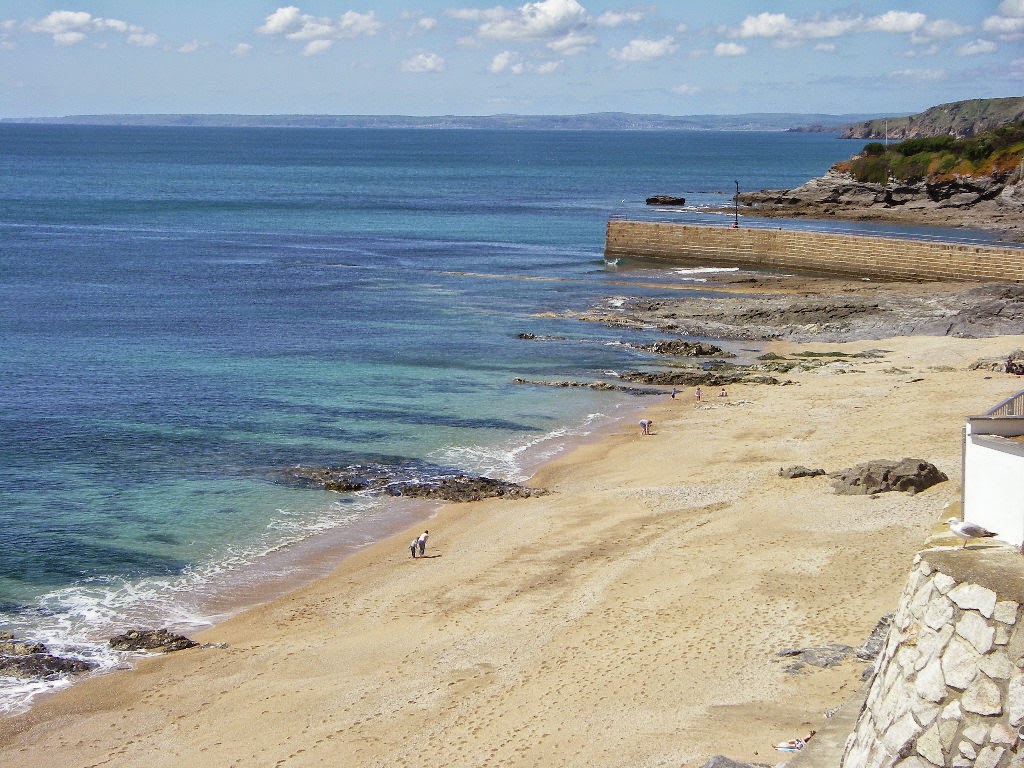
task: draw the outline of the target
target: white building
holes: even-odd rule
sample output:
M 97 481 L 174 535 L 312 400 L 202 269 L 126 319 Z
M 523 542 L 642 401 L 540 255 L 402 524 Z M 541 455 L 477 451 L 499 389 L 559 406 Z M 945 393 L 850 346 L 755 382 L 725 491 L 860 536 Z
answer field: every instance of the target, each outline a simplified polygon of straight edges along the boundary
M 1024 543 L 1024 390 L 1009 398 L 981 416 L 969 417 L 965 429 L 963 456 L 963 519 L 980 525 L 998 534 L 997 539 L 1019 547 Z

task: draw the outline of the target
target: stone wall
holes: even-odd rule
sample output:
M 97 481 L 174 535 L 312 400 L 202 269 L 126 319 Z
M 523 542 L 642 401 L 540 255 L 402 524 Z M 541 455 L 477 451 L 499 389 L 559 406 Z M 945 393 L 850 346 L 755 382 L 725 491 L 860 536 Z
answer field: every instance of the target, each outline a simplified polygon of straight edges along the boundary
M 855 729 L 847 741 L 841 768 L 931 768 L 938 765 L 956 768 L 1004 768 L 1024 766 L 1024 748 L 1016 730 L 1024 724 L 1024 586 L 1024 564 L 1019 550 L 976 543 L 975 549 L 929 550 L 918 556 L 916 566 L 907 583 Z
M 704 264 L 763 268 L 893 280 L 991 280 L 1024 281 L 1024 249 L 794 230 L 737 228 L 619 220 L 610 220 L 606 227 L 605 259 L 627 257 L 699 262 Z

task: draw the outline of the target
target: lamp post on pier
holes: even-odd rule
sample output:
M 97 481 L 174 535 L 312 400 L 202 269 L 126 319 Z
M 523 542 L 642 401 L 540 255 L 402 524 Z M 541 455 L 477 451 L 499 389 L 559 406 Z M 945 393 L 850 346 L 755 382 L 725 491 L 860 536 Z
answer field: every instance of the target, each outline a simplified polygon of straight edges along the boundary
M 740 190 L 739 183 L 737 179 L 735 182 L 736 192 L 734 198 L 734 221 L 733 228 L 738 228 L 738 197 Z

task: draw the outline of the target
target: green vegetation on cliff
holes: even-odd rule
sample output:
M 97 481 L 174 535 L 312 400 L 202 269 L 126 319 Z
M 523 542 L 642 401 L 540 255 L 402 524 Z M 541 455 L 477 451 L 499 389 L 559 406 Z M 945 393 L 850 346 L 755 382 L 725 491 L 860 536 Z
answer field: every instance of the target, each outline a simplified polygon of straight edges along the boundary
M 904 139 L 946 135 L 960 138 L 974 136 L 997 127 L 1024 120 L 1024 96 L 992 99 L 974 99 L 938 105 L 915 115 L 871 120 L 847 126 L 842 133 L 842 138 L 881 139 Z
M 868 143 L 861 154 L 848 161 L 835 165 L 836 170 L 849 172 L 857 181 L 884 184 L 892 180 L 911 183 L 945 181 L 958 177 L 972 177 L 989 176 L 1004 179 L 1024 162 L 1024 120 L 992 129 L 971 137 L 959 139 L 949 135 L 940 135 L 909 139 L 887 146 L 880 142 Z

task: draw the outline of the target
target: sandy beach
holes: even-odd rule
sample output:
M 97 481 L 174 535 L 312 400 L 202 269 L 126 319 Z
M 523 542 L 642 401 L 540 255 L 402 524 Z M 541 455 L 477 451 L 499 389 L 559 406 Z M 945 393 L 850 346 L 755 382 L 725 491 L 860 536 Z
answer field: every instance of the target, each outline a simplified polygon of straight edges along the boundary
M 92 679 L 42 701 L 27 714 L 0 721 L 0 764 L 14 766 L 190 766 L 204 768 L 263 766 L 700 766 L 713 754 L 772 765 L 784 759 L 770 745 L 807 732 L 858 689 L 865 664 L 851 659 L 835 668 L 787 672 L 778 651 L 837 643 L 860 646 L 882 615 L 894 609 L 915 553 L 943 520 L 943 507 L 959 500 L 963 417 L 979 413 L 1023 387 L 1013 375 L 968 370 L 969 363 L 1024 347 L 1024 336 L 977 339 L 922 337 L 826 344 L 773 343 L 771 352 L 886 350 L 881 358 L 857 358 L 786 376 L 791 386 L 735 386 L 724 399 L 709 391 L 698 405 L 690 391 L 649 401 L 654 434 L 645 437 L 632 421 L 548 464 L 529 483 L 552 490 L 547 496 L 446 506 L 429 523 L 428 558 L 411 560 L 407 544 L 419 528 L 364 549 L 343 561 L 331 576 L 234 618 L 196 638 L 220 646 L 194 649 L 145 660 L 135 669 Z M 781 479 L 777 470 L 795 463 L 835 471 L 869 459 L 910 456 L 932 461 L 951 479 L 918 495 L 835 496 L 826 478 Z

